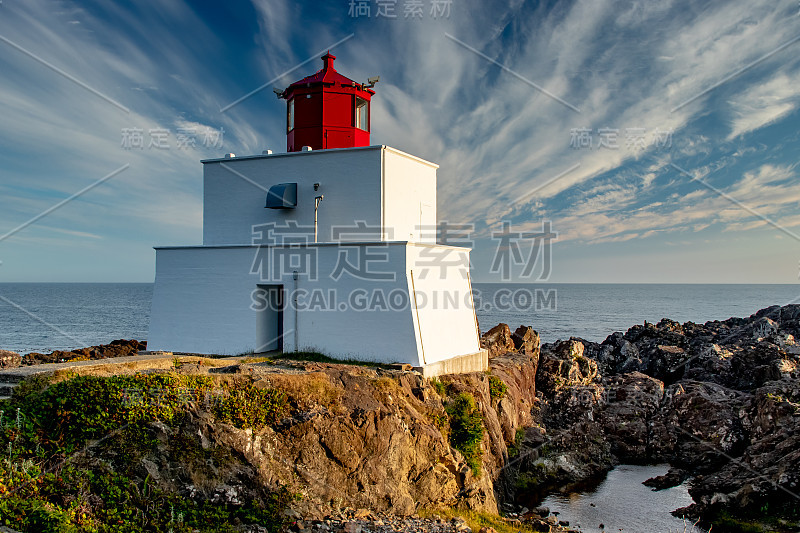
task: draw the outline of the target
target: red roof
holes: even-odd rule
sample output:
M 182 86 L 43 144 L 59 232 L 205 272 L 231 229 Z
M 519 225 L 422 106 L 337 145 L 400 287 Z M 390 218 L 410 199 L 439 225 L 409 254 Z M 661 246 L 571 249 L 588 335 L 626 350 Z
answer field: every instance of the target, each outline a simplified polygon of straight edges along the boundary
M 333 63 L 336 58 L 329 52 L 321 58 L 324 63 L 324 67 L 314 74 L 291 84 L 289 87 L 314 83 L 322 83 L 331 84 L 338 83 L 348 85 L 355 83 L 354 81 L 338 73 L 334 68 Z

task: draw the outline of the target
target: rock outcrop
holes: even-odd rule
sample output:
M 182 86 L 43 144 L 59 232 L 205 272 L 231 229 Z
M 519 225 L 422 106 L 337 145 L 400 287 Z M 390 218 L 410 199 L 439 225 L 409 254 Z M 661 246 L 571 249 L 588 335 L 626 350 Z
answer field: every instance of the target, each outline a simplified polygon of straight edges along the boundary
M 488 350 L 488 354 L 490 358 L 505 354 L 515 350 L 515 343 L 512 334 L 508 325 L 501 323 L 490 330 L 481 336 L 481 348 Z
M 95 360 L 116 357 L 135 356 L 138 351 L 146 349 L 147 343 L 134 340 L 119 339 L 105 345 L 100 345 L 82 348 L 69 351 L 54 351 L 48 354 L 44 354 L 33 352 L 25 355 L 21 363 L 23 365 L 31 365 L 49 363 L 55 363 L 79 360 Z
M 767 308 L 749 317 L 697 324 L 662 319 L 659 323 L 634 326 L 625 333 L 615 333 L 599 344 L 576 338 L 542 346 L 536 379 L 538 419 L 543 428 L 543 437 L 531 444 L 539 451 L 545 442 L 548 452 L 522 464 L 514 473 L 518 481 L 535 480 L 537 486 L 558 487 L 586 479 L 616 464 L 668 462 L 674 467 L 667 475 L 649 482 L 660 489 L 692 478 L 690 493 L 696 504 L 678 511 L 682 515 L 712 519 L 723 511 L 729 515 L 755 517 L 765 513 L 799 519 L 796 494 L 800 491 L 800 362 L 800 345 L 794 340 L 800 332 L 800 305 Z M 531 483 L 516 483 L 523 488 L 515 496 L 531 489 Z
M 0 350 L 0 369 L 7 368 L 12 368 L 20 366 L 22 358 L 18 353 L 12 351 L 4 350 Z

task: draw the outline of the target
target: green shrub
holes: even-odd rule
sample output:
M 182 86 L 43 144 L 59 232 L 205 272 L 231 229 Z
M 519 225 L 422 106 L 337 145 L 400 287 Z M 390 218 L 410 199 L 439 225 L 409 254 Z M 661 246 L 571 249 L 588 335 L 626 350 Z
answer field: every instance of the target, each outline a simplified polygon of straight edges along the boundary
M 445 384 L 441 382 L 438 378 L 434 377 L 429 380 L 429 382 L 436 392 L 441 396 L 447 396 L 447 388 Z
M 490 397 L 494 399 L 502 399 L 505 395 L 507 391 L 508 387 L 501 379 L 493 375 L 488 376 L 489 383 Z
M 480 445 L 483 438 L 483 419 L 472 395 L 466 392 L 462 392 L 453 398 L 446 406 L 446 411 L 450 419 L 450 441 L 452 446 L 463 454 L 474 475 L 479 477 L 481 470 L 482 451 Z
M 284 414 L 288 405 L 287 395 L 282 391 L 274 389 L 260 389 L 249 385 L 237 385 L 229 391 L 229 395 L 225 396 L 215 405 L 214 414 L 221 419 L 229 422 L 239 428 L 260 428 L 277 422 Z
M 26 415 L 31 418 L 48 438 L 70 449 L 81 446 L 86 440 L 99 438 L 126 425 L 158 420 L 171 424 L 189 402 L 199 402 L 212 387 L 212 379 L 207 376 L 183 376 L 170 374 L 138 374 L 131 376 L 114 376 L 110 377 L 80 376 L 54 384 L 39 392 L 29 394 L 20 401 L 25 405 Z
M 12 395 L 12 402 L 18 405 L 24 403 L 28 397 L 39 393 L 45 389 L 49 384 L 52 378 L 48 375 L 44 374 L 36 374 L 25 379 L 15 387 L 13 388 Z
M 282 489 L 272 492 L 262 489 L 256 497 L 236 506 L 195 502 L 161 490 L 148 479 L 134 478 L 140 458 L 154 449 L 157 441 L 148 423 L 157 420 L 178 427 L 191 402 L 200 407 L 214 387 L 209 376 L 185 376 L 169 373 L 106 377 L 80 376 L 47 386 L 49 378 L 29 380 L 14 393 L 13 400 L 2 403 L 3 417 L 0 421 L 0 448 L 6 459 L 0 461 L 0 524 L 25 532 L 92 533 L 138 533 L 234 532 L 233 522 L 258 523 L 272 533 L 280 531 L 284 524 L 282 511 L 294 496 Z M 257 427 L 275 421 L 286 405 L 286 397 L 279 391 L 240 384 L 229 388 L 215 409 L 219 416 L 239 426 Z M 169 448 L 181 450 L 181 456 L 206 453 L 233 461 L 227 450 L 192 450 L 187 436 L 178 432 L 170 437 Z M 83 448 L 88 439 L 96 439 L 88 453 Z
M 516 490 L 522 493 L 530 493 L 543 490 L 543 488 L 551 486 L 558 478 L 551 473 L 549 473 L 543 464 L 535 463 L 528 471 L 520 473 L 515 482 Z

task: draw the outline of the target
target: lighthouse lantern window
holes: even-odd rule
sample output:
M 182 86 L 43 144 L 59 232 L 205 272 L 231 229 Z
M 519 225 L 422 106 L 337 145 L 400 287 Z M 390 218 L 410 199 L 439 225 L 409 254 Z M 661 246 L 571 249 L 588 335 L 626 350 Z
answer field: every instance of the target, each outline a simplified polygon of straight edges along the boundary
M 294 129 L 294 99 L 290 99 L 288 103 L 287 110 L 287 132 L 288 132 Z
M 355 126 L 364 131 L 369 131 L 369 102 L 363 98 L 356 97 L 355 116 Z

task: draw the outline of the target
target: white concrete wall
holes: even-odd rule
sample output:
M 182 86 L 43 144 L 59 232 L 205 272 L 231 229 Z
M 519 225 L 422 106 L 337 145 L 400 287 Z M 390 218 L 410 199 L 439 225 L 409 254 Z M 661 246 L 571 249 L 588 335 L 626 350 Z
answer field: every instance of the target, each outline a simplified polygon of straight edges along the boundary
M 404 240 L 436 244 L 436 234 L 435 227 L 437 222 L 436 207 L 436 176 L 437 166 L 388 147 L 385 152 L 384 167 L 384 194 L 385 198 L 384 221 L 389 234 L 387 240 Z
M 148 350 L 158 350 L 234 355 L 251 351 L 256 347 L 255 312 L 250 309 L 252 292 L 256 287 L 257 278 L 249 274 L 254 251 L 249 248 L 179 248 L 175 249 L 156 249 L 156 274 L 153 294 L 148 341 Z
M 284 351 L 315 350 L 331 356 L 389 363 L 402 362 L 418 366 L 479 351 L 478 335 L 465 274 L 469 251 L 459 248 L 399 242 L 340 247 L 334 244 L 313 245 L 318 266 L 316 281 L 301 272 L 297 281 L 299 306 L 296 314 L 291 301 L 286 301 L 283 315 Z M 260 285 L 283 284 L 290 299 L 295 285 L 291 270 L 280 272 L 253 269 L 254 264 L 261 264 L 256 246 L 157 248 L 156 281 L 154 290 L 148 349 L 199 353 L 238 354 L 257 350 L 256 341 L 259 335 L 257 317 L 264 315 L 252 307 L 252 293 Z M 394 279 L 380 280 L 344 273 L 336 279 L 331 278 L 342 251 L 346 249 L 352 264 L 359 264 L 354 253 L 359 247 L 361 252 L 384 256 L 370 265 L 369 274 L 393 274 Z M 447 265 L 442 273 L 439 265 Z
M 389 363 L 400 362 L 409 363 L 416 366 L 420 364 L 418 343 L 415 333 L 406 274 L 406 243 L 386 244 L 377 243 L 360 249 L 382 259 L 368 263 L 370 274 L 390 275 L 393 279 L 382 280 L 366 279 L 360 275 L 343 274 L 336 279 L 329 277 L 336 267 L 340 252 L 346 250 L 352 263 L 357 263 L 355 247 L 319 246 L 319 280 L 315 282 L 301 277 L 298 281 L 300 290 L 317 288 L 317 292 L 302 302 L 298 313 L 299 349 L 318 351 L 334 357 Z M 335 290 L 335 305 L 324 305 L 325 309 L 309 305 L 318 295 L 326 295 Z M 402 294 L 405 298 L 394 305 L 389 301 L 391 295 L 398 296 Z M 294 346 L 293 339 L 288 334 L 286 346 L 291 350 Z M 290 317 L 285 324 L 294 324 L 294 319 Z
M 204 218 L 203 245 L 249 244 L 253 242 L 252 227 L 260 224 L 275 223 L 279 228 L 294 224 L 307 229 L 308 242 L 313 242 L 314 198 L 319 195 L 325 196 L 318 211 L 318 242 L 382 240 L 405 240 L 420 241 L 420 224 L 432 227 L 436 225 L 436 165 L 384 145 L 362 148 L 322 150 L 204 161 Z M 265 208 L 267 192 L 271 186 L 282 183 L 298 183 L 298 204 L 296 208 L 283 210 Z M 332 226 L 355 226 L 358 222 L 371 227 L 368 234 L 356 229 L 344 234 L 332 235 Z M 435 232 L 427 231 L 426 242 L 435 242 Z M 318 192 L 313 189 L 314 183 L 321 183 Z
M 251 244 L 253 226 L 271 222 L 281 226 L 293 223 L 308 228 L 309 242 L 313 242 L 314 212 L 314 198 L 319 195 L 325 196 L 319 208 L 319 242 L 331 242 L 331 225 L 353 225 L 355 221 L 363 221 L 372 226 L 381 227 L 381 151 L 379 146 L 362 149 L 325 150 L 258 157 L 246 157 L 204 162 L 204 216 L 203 245 Z M 297 208 L 284 210 L 265 208 L 267 192 L 271 186 L 282 183 L 298 183 Z M 379 236 L 369 239 L 357 236 L 348 240 L 379 240 Z M 319 191 L 314 191 L 313 183 L 320 183 Z
M 408 293 L 405 242 L 383 246 L 376 243 L 367 252 L 384 254 L 385 259 L 369 270 L 394 274 L 393 280 L 369 280 L 344 273 L 337 279 L 331 278 L 342 248 L 336 245 L 309 246 L 317 251 L 318 275 L 316 281 L 303 274 L 298 276 L 299 302 L 297 314 L 291 301 L 286 302 L 283 320 L 285 351 L 294 351 L 296 337 L 298 350 L 316 350 L 334 357 L 391 363 L 404 362 L 419 366 L 418 347 Z M 253 291 L 261 284 L 282 284 L 291 299 L 295 283 L 290 269 L 280 273 L 253 270 L 254 262 L 260 263 L 257 247 L 235 247 L 157 248 L 156 274 L 148 348 L 152 350 L 225 354 L 238 354 L 256 350 L 258 311 L 251 308 Z M 383 305 L 381 296 L 394 292 L 406 294 L 405 305 Z M 358 246 L 349 246 L 347 254 L 353 254 Z M 351 263 L 359 264 L 354 255 L 349 257 Z M 325 300 L 316 300 L 321 295 Z

